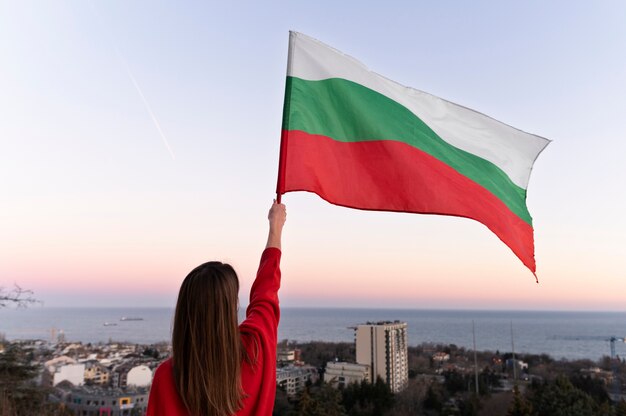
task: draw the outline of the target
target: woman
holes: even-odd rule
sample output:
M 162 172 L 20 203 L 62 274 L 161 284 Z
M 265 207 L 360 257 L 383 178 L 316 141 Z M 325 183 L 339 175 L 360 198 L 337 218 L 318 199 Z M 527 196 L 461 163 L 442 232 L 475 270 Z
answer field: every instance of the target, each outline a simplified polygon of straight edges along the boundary
M 277 329 L 279 318 L 278 290 L 280 285 L 281 234 L 286 218 L 285 205 L 274 202 L 268 214 L 269 224 L 268 239 L 251 292 L 245 320 L 239 325 L 237 319 L 239 281 L 231 265 L 215 262 L 208 262 L 197 267 L 186 277 L 180 288 L 174 319 L 172 342 L 172 357 L 164 362 L 157 368 L 153 379 L 147 410 L 147 416 L 184 416 L 270 415 L 273 409 L 276 384 L 276 357 Z

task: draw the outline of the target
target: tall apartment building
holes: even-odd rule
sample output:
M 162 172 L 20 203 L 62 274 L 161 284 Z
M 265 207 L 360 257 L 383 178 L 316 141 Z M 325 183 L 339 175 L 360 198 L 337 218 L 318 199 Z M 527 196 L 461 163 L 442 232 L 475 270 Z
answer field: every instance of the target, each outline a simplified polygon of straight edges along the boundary
M 407 323 L 396 321 L 385 321 L 373 323 L 361 324 L 355 328 L 356 358 L 357 363 L 370 366 L 372 381 L 380 376 L 390 387 L 392 392 L 396 393 L 404 389 L 408 384 L 408 362 L 407 339 Z

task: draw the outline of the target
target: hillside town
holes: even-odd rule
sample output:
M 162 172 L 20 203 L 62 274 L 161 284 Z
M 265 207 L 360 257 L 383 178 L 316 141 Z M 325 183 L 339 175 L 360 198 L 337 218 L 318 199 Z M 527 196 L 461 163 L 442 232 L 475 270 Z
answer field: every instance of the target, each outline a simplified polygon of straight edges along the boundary
M 623 415 L 626 408 L 623 392 L 626 366 L 622 360 L 607 357 L 596 364 L 588 360 L 572 361 L 557 361 L 546 355 L 516 355 L 512 352 L 476 352 L 450 345 L 423 344 L 419 346 L 407 346 L 407 323 L 385 321 L 363 323 L 354 327 L 355 343 L 329 343 L 323 342 L 295 343 L 285 340 L 278 344 L 276 377 L 277 389 L 275 414 L 366 415 L 373 414 L 476 415 L 534 415 L 531 410 L 523 414 L 524 404 L 533 398 L 533 386 L 548 386 L 563 380 L 591 397 L 590 410 L 597 403 L 593 414 Z M 90 344 L 66 341 L 62 335 L 54 342 L 39 340 L 0 341 L 0 387 L 6 399 L 11 366 L 22 364 L 32 369 L 26 382 L 44 392 L 43 402 L 56 412 L 42 414 L 101 416 L 145 415 L 153 373 L 160 363 L 171 356 L 171 346 L 166 343 L 140 345 L 121 342 Z M 509 413 L 516 405 L 521 409 L 519 413 Z M 0 410 L 2 416 L 10 413 Z

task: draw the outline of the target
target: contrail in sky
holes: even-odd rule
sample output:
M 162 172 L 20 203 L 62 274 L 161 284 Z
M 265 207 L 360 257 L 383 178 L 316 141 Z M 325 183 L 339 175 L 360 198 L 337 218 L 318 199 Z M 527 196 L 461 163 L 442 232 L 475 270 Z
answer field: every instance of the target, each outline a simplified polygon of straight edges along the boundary
M 169 144 L 169 142 L 148 102 L 145 97 L 128 64 L 118 49 L 116 44 L 106 30 L 106 26 L 96 9 L 95 4 L 90 0 L 90 4 L 106 36 L 111 44 L 112 44 L 116 54 L 125 67 L 126 71 L 142 101 L 161 137 L 164 144 L 173 160 L 175 160 L 175 156 Z
M 168 140 L 163 131 L 158 121 L 145 97 L 132 72 L 129 66 L 117 48 L 115 48 L 116 53 L 119 59 L 124 63 L 127 73 L 131 80 L 136 90 L 141 98 L 159 133 L 161 137 L 163 142 L 171 156 L 173 160 L 175 160 L 175 156 L 169 144 Z

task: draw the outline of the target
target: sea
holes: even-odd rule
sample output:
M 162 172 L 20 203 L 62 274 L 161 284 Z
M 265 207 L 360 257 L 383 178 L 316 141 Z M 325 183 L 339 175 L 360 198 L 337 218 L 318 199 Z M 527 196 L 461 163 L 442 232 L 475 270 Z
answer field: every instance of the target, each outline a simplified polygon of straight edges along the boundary
M 554 358 L 571 360 L 582 359 L 597 360 L 610 354 L 610 337 L 626 338 L 626 312 L 590 312 L 462 310 L 313 308 L 282 308 L 278 339 L 304 342 L 309 341 L 354 342 L 354 327 L 361 323 L 399 320 L 408 324 L 409 346 L 425 343 L 452 344 L 471 349 L 475 333 L 476 349 L 505 352 L 548 354 Z M 85 343 L 104 343 L 112 341 L 146 344 L 170 341 L 173 312 L 172 308 L 60 308 L 34 306 L 24 309 L 0 308 L 0 331 L 8 340 L 29 339 L 56 340 L 62 333 L 67 341 L 79 341 Z M 621 357 L 626 357 L 626 342 L 615 342 L 615 353 Z M 124 318 L 139 318 L 139 320 L 121 320 Z

